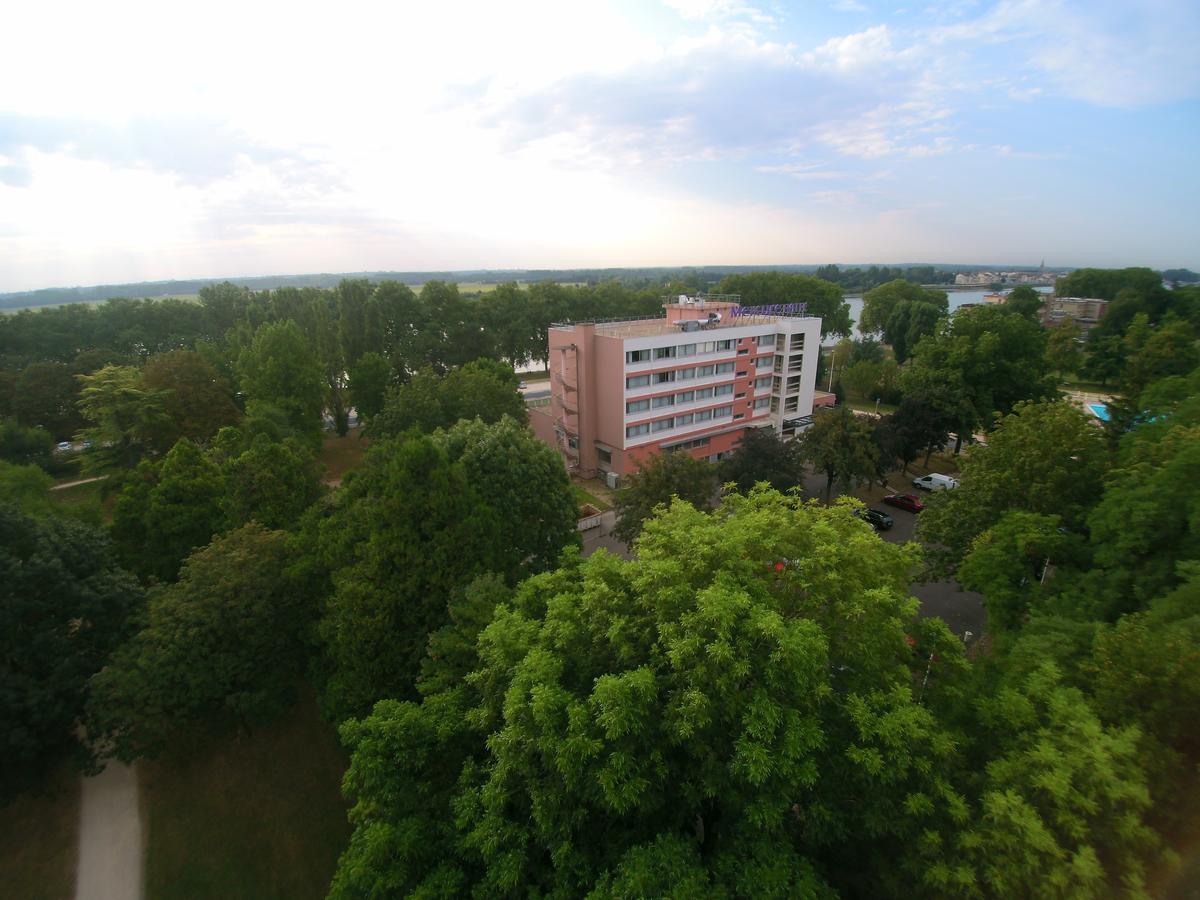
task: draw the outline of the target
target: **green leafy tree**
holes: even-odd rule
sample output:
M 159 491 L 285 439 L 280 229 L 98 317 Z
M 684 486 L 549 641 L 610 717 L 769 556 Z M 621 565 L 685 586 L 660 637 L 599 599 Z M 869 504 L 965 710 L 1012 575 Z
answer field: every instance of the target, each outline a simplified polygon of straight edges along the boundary
M 882 329 L 885 341 L 891 345 L 896 362 L 902 364 L 908 359 L 911 351 L 923 336 L 934 333 L 939 320 L 947 314 L 948 302 L 937 303 L 918 300 L 903 300 L 894 304 L 885 321 Z
M 868 401 L 878 399 L 890 402 L 898 397 L 900 369 L 893 360 L 886 359 L 878 362 L 860 361 L 849 366 L 842 372 L 841 380 L 848 393 L 857 399 Z
M 1109 461 L 1102 435 L 1085 414 L 1065 401 L 1020 404 L 988 434 L 987 442 L 964 456 L 959 488 L 933 496 L 917 527 L 922 540 L 936 547 L 929 552 L 940 566 L 952 567 L 965 556 L 974 538 L 995 524 L 1008 509 L 1058 517 L 1070 529 L 1079 529 L 1100 496 Z
M 98 529 L 56 517 L 32 518 L 0 502 L 0 747 L 5 763 L 0 780 L 0 797 L 6 799 L 37 784 L 41 775 L 70 753 L 83 763 L 88 755 L 78 742 L 75 729 L 89 693 L 91 680 L 127 634 L 127 623 L 143 598 L 135 578 L 118 568 L 108 540 Z
M 27 428 L 12 420 L 0 420 L 0 460 L 19 465 L 36 465 L 47 469 L 52 463 L 52 455 L 55 443 L 51 434 L 43 428 Z
M 378 353 L 369 352 L 362 355 L 350 370 L 349 377 L 349 387 L 352 399 L 360 419 L 371 420 L 383 410 L 386 395 L 393 379 L 393 370 L 387 359 Z
M 786 491 L 801 484 L 806 473 L 805 464 L 796 441 L 784 440 L 771 428 L 747 429 L 733 454 L 727 457 L 718 466 L 718 476 L 723 483 L 734 483 L 742 493 L 748 493 L 756 484 L 764 482 L 776 490 Z
M 936 332 L 918 342 L 911 366 L 907 367 L 903 376 L 905 393 L 948 387 L 958 399 L 956 408 L 961 418 L 958 430 L 959 444 L 977 428 L 989 426 L 995 414 L 1007 415 L 1020 401 L 1047 399 L 1055 393 L 1053 379 L 1049 377 L 1045 357 L 1045 333 L 1038 324 L 995 307 L 964 308 L 941 324 Z
M 407 383 L 399 386 L 388 393 L 383 409 L 370 424 L 369 433 L 372 438 L 394 437 L 412 429 L 428 433 L 440 428 L 448 428 L 461 419 L 480 419 L 486 423 L 497 422 L 506 415 L 523 422 L 526 416 L 523 398 L 517 390 L 517 381 L 511 370 L 503 364 L 488 360 L 477 360 L 441 376 L 430 370 L 421 371 Z
M 320 363 L 298 325 L 291 320 L 263 325 L 257 329 L 249 346 L 242 350 L 237 361 L 237 371 L 240 385 L 249 400 L 267 404 L 284 412 L 294 434 L 315 445 L 319 444 L 321 433 L 321 412 L 326 388 Z
M 141 372 L 141 384 L 144 390 L 161 398 L 162 426 L 153 437 L 156 448 L 165 453 L 181 438 L 187 438 L 202 444 L 214 436 L 221 427 L 234 424 L 240 419 L 240 413 L 233 401 L 233 387 L 200 353 L 189 350 L 174 350 L 149 357 Z
M 225 535 L 188 557 L 177 582 L 151 594 L 142 629 L 115 653 L 109 665 L 93 679 L 87 722 L 92 733 L 105 739 L 114 755 L 126 761 L 158 754 L 190 734 L 237 725 L 247 727 L 264 723 L 290 705 L 296 681 L 305 667 L 307 655 L 306 631 L 313 621 L 316 604 L 303 583 L 298 582 L 291 569 L 294 553 L 285 534 L 251 523 Z
M 146 388 L 138 369 L 127 366 L 107 366 L 90 375 L 79 376 L 81 386 L 78 407 L 89 426 L 81 430 L 80 437 L 92 445 L 84 459 L 84 471 L 99 471 L 112 466 L 131 468 L 155 449 L 154 437 L 167 431 L 171 426 L 164 410 L 165 393 Z
M 859 330 L 866 334 L 887 331 L 889 321 L 897 307 L 904 302 L 930 304 L 944 316 L 948 311 L 948 295 L 943 291 L 925 288 L 905 280 L 897 279 L 869 290 L 863 295 L 863 309 L 859 322 Z M 901 331 L 907 332 L 911 319 L 909 315 L 902 323 L 897 319 L 897 329 L 903 324 Z M 898 332 L 893 332 L 891 336 L 895 337 Z
M 167 581 L 174 580 L 184 559 L 196 548 L 204 546 L 226 528 L 227 520 L 222 507 L 225 491 L 224 480 L 218 467 L 190 441 L 180 440 L 159 465 L 143 462 L 125 486 L 114 507 L 112 533 L 120 555 L 130 569 L 143 577 Z
M 1012 289 L 1006 297 L 1004 303 L 1004 309 L 1033 321 L 1040 321 L 1041 312 L 1045 298 L 1043 294 L 1034 288 L 1027 285 L 1021 285 Z
M 260 433 L 245 451 L 225 462 L 221 467 L 225 490 L 222 505 L 229 524 L 237 526 L 254 520 L 269 529 L 292 529 L 308 506 L 315 502 L 322 492 L 316 460 L 296 442 L 277 443 Z
M 600 553 L 525 582 L 479 634 L 473 673 L 417 703 L 380 702 L 369 717 L 344 724 L 341 735 L 353 754 L 346 780 L 355 831 L 332 883 L 331 896 L 407 895 L 580 896 L 832 896 L 825 878 L 870 896 L 913 881 L 921 864 L 896 864 L 926 828 L 949 821 L 964 823 L 968 808 L 944 777 L 953 764 L 954 744 L 912 695 L 918 664 L 904 631 L 915 623 L 916 603 L 906 596 L 910 551 L 878 540 L 844 508 L 824 509 L 769 492 L 730 496 L 713 516 L 680 501 L 647 525 L 633 562 Z M 932 622 L 929 635 L 945 637 L 945 669 L 962 664 L 951 636 Z
M 847 486 L 870 481 L 876 476 L 879 452 L 873 436 L 873 424 L 869 418 L 856 415 L 843 405 L 840 409 L 815 414 L 813 423 L 799 438 L 801 455 L 818 471 L 826 475 L 825 504 L 829 504 L 834 483 L 838 481 Z
M 684 452 L 655 454 L 642 463 L 638 471 L 626 477 L 622 486 L 615 495 L 616 523 L 612 532 L 618 539 L 630 543 L 640 534 L 645 523 L 659 507 L 671 505 L 673 498 L 678 498 L 700 509 L 709 509 L 717 491 L 718 470 L 705 460 L 696 458 Z
M 327 601 L 319 629 L 330 668 L 324 691 L 324 706 L 335 720 L 364 713 L 383 697 L 413 697 L 429 635 L 447 623 L 447 606 L 457 591 L 485 572 L 504 570 L 508 561 L 502 558 L 501 517 L 476 494 L 462 462 L 453 462 L 430 437 L 414 436 L 409 439 L 375 445 L 344 487 L 338 512 L 321 525 L 323 553 L 330 562 L 334 591 Z
M 42 468 L 32 465 L 18 465 L 0 460 L 0 496 L 3 503 L 9 504 L 25 515 L 41 517 L 51 514 L 55 510 L 55 506 L 48 493 L 54 481 Z
M 49 431 L 56 441 L 69 440 L 83 425 L 83 420 L 76 407 L 80 386 L 69 366 L 60 362 L 36 362 L 23 369 L 12 384 L 11 409 L 18 422 L 27 427 L 39 427 Z
M 1075 373 L 1080 370 L 1083 360 L 1083 351 L 1081 346 L 1082 332 L 1072 320 L 1064 320 L 1050 327 L 1047 333 L 1046 358 L 1049 369 L 1062 375 Z
M 578 508 L 559 454 L 538 439 L 528 427 L 506 416 L 497 423 L 487 424 L 480 419 L 462 420 L 448 430 L 436 432 L 434 440 L 446 453 L 451 462 L 461 464 L 478 497 L 504 519 L 508 526 L 497 535 L 499 543 L 496 549 L 504 565 L 499 571 L 511 580 L 553 567 L 564 548 L 581 544 L 577 528 Z

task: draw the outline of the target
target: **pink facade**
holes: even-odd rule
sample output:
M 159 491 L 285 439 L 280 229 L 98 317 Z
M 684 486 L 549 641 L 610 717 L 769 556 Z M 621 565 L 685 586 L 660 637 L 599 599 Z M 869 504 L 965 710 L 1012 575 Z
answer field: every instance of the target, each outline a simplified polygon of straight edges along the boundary
M 771 427 L 788 435 L 811 413 L 821 320 L 795 317 L 734 315 L 736 300 L 668 302 L 663 319 L 553 325 L 549 330 L 551 390 L 550 417 L 553 423 L 554 444 L 563 454 L 568 469 L 587 477 L 610 472 L 620 476 L 635 471 L 651 455 L 665 451 L 687 452 L 699 458 L 719 459 L 735 448 L 748 427 Z

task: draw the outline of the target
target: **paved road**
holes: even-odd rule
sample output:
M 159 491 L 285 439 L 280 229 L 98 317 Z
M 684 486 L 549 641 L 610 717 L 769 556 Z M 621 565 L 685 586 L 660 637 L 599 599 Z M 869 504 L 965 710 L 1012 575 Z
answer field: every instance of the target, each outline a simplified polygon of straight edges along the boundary
M 111 760 L 99 776 L 83 778 L 82 788 L 79 858 L 75 900 L 140 900 L 142 893 L 142 840 L 136 769 Z

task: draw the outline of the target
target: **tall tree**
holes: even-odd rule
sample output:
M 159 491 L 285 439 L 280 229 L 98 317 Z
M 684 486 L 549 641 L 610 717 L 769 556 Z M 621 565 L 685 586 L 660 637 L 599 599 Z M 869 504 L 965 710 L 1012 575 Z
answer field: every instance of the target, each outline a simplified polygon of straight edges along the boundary
M 1033 321 L 1040 321 L 1041 311 L 1044 304 L 1045 296 L 1033 287 L 1026 285 L 1019 285 L 1009 292 L 1004 301 L 1004 309 Z
M 142 602 L 141 589 L 134 578 L 117 567 L 108 539 L 97 529 L 51 516 L 35 520 L 0 502 L 0 748 L 6 763 L 0 776 L 0 797 L 5 799 L 36 784 L 39 777 L 69 752 L 82 761 L 87 755 L 76 738 L 76 725 L 84 709 L 93 676 L 104 667 L 112 650 L 124 640 L 131 615 Z
M 638 471 L 626 477 L 615 498 L 616 522 L 613 533 L 620 541 L 631 542 L 640 534 L 647 520 L 651 518 L 659 508 L 668 506 L 677 498 L 705 510 L 711 507 L 717 488 L 717 470 L 705 460 L 695 458 L 685 452 L 655 454 L 641 464 Z
M 727 275 L 717 286 L 717 292 L 739 294 L 743 305 L 754 306 L 804 302 L 807 306 L 807 315 L 820 317 L 822 321 L 822 337 L 832 334 L 848 335 L 852 331 L 848 304 L 844 300 L 840 289 L 824 280 L 806 275 L 777 272 L 772 271 Z
M 943 316 L 948 312 L 948 296 L 946 292 L 933 289 L 927 289 L 902 279 L 897 279 L 867 291 L 863 297 L 863 310 L 858 324 L 859 330 L 866 334 L 885 331 L 893 313 L 899 305 L 906 302 L 930 304 Z M 902 331 L 907 331 L 910 318 L 904 319 Z M 896 325 L 899 330 L 901 322 L 897 320 Z
M 84 421 L 76 407 L 80 386 L 69 366 L 60 362 L 36 362 L 23 369 L 12 384 L 11 409 L 19 423 L 27 427 L 40 427 L 50 432 L 57 441 L 69 440 L 83 426 Z
M 757 483 L 764 482 L 776 490 L 785 491 L 802 484 L 806 471 L 799 445 L 796 441 L 782 439 L 772 428 L 747 429 L 733 454 L 719 463 L 718 476 L 723 483 L 735 483 L 738 490 L 747 494 Z
M 242 350 L 237 361 L 237 371 L 240 384 L 248 399 L 276 407 L 284 412 L 295 434 L 315 444 L 319 443 L 321 432 L 321 412 L 326 389 L 321 367 L 310 345 L 295 322 L 289 320 L 278 323 L 265 324 L 257 329 L 249 346 Z
M 293 557 L 286 534 L 251 523 L 225 535 L 187 558 L 177 583 L 151 594 L 142 629 L 117 651 L 109 665 L 92 681 L 88 727 L 110 745 L 112 754 L 126 761 L 158 753 L 197 730 L 261 724 L 286 708 L 308 657 L 306 630 L 314 619 L 315 601 L 291 572 Z
M 816 414 L 813 423 L 799 438 L 801 454 L 820 472 L 826 475 L 825 504 L 829 504 L 835 479 L 848 486 L 871 481 L 876 474 L 879 452 L 874 440 L 872 421 L 866 417 L 854 415 L 845 405 L 837 409 Z
M 352 401 L 360 419 L 371 420 L 382 411 L 386 395 L 393 382 L 393 369 L 388 360 L 378 353 L 368 352 L 362 355 L 349 371 L 349 387 Z
M 81 413 L 89 425 L 80 432 L 80 436 L 92 445 L 84 460 L 86 470 L 97 471 L 113 466 L 132 468 L 145 456 L 154 452 L 156 437 L 171 428 L 165 409 L 166 393 L 148 388 L 143 382 L 139 370 L 128 366 L 107 366 L 90 375 L 80 376 L 81 388 L 78 404 Z
M 1046 356 L 1049 369 L 1061 375 L 1068 375 L 1079 371 L 1083 360 L 1082 342 L 1083 338 L 1081 329 L 1071 320 L 1064 320 L 1050 327 L 1047 333 Z
M 235 526 L 254 521 L 269 529 L 293 529 L 305 510 L 322 494 L 317 462 L 307 450 L 294 441 L 274 442 L 262 433 L 254 437 L 245 451 L 227 460 L 221 467 L 224 483 L 222 507 L 230 525 Z
M 144 389 L 160 396 L 164 415 L 161 432 L 154 434 L 154 443 L 161 452 L 167 452 L 181 437 L 202 443 L 214 436 L 221 427 L 236 423 L 241 416 L 233 400 L 233 387 L 200 353 L 189 350 L 176 350 L 151 356 L 141 371 L 141 382 Z
M 481 418 L 485 423 L 497 422 L 506 415 L 523 422 L 526 417 L 524 401 L 517 389 L 516 378 L 506 365 L 489 360 L 477 360 L 440 376 L 431 370 L 423 371 L 388 393 L 382 410 L 371 423 L 369 433 L 373 438 L 397 436 L 411 429 L 427 432 L 451 426 L 461 419 Z

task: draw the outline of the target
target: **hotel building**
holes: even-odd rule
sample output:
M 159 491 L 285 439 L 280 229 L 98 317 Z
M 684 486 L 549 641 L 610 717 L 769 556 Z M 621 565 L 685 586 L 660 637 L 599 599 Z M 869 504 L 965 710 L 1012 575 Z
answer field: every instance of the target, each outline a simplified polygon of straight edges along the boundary
M 586 476 L 617 477 L 634 472 L 651 454 L 676 450 L 715 461 L 735 449 L 747 428 L 770 428 L 787 437 L 811 423 L 821 328 L 820 318 L 781 314 L 777 308 L 748 309 L 741 307 L 736 296 L 724 295 L 700 299 L 685 297 L 665 304 L 662 318 L 553 324 L 548 330 L 553 435 L 570 471 Z

